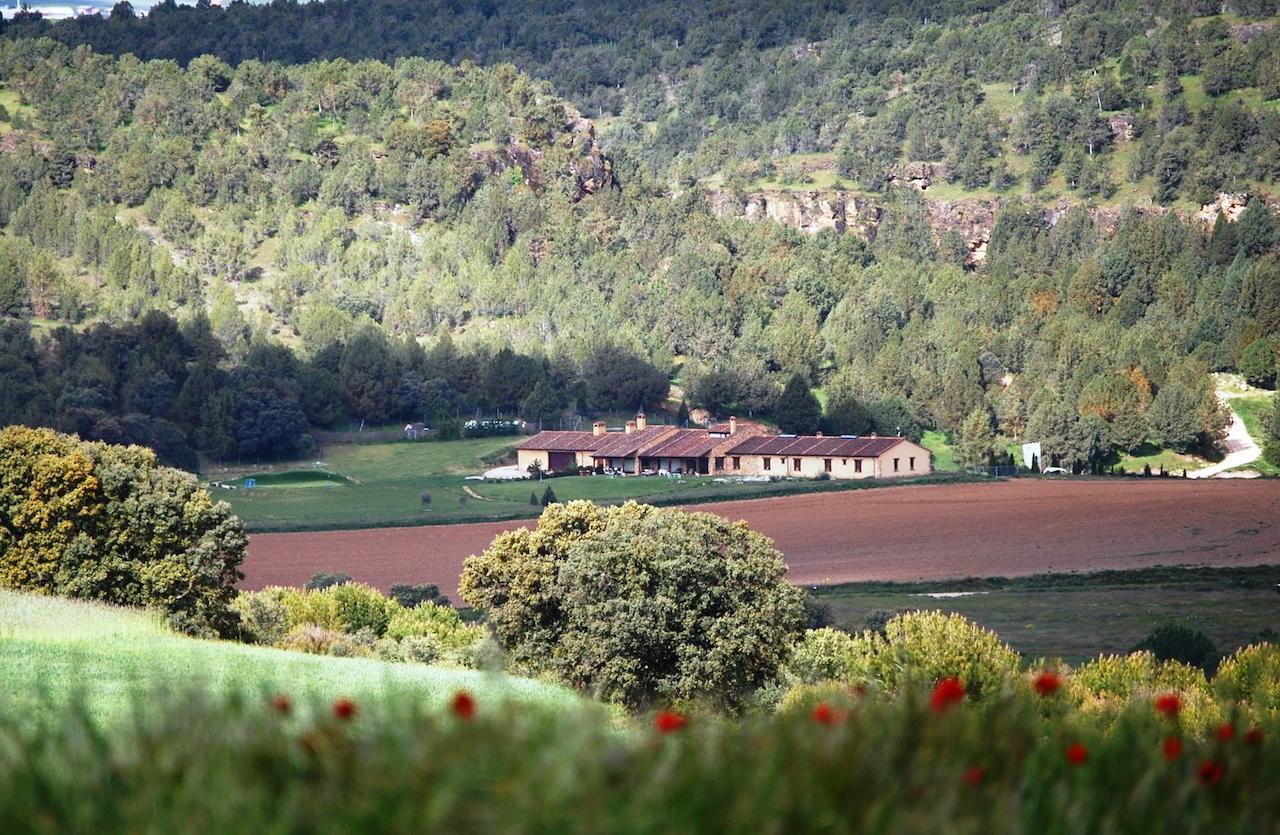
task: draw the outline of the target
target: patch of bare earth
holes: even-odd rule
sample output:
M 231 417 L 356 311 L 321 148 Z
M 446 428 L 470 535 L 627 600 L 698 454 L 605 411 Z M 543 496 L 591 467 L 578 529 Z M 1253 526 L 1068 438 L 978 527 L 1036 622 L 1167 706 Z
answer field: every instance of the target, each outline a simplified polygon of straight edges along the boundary
M 1016 480 L 987 484 L 904 486 L 711 504 L 692 507 L 745 522 L 773 539 L 786 558 L 791 581 L 807 585 L 859 581 L 902 581 L 1146 567 L 1156 565 L 1250 565 L 1280 562 L 1280 481 L 1223 481 L 1150 478 L 1103 480 Z M 396 582 L 435 583 L 457 603 L 457 582 L 465 557 L 483 550 L 498 532 L 533 523 L 529 521 L 404 528 L 252 535 L 245 564 L 243 588 L 304 584 L 316 571 L 339 571 L 383 589 Z

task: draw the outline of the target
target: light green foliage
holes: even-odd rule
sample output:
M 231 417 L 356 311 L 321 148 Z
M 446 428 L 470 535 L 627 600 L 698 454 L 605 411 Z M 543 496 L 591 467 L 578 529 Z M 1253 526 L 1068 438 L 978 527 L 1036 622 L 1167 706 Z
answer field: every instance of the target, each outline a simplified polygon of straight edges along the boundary
M 450 607 L 424 602 L 410 609 L 400 608 L 393 612 L 385 633 L 388 638 L 403 640 L 422 637 L 433 639 L 444 649 L 459 650 L 483 639 L 485 632 L 482 626 L 462 622 L 458 611 Z
M 866 632 L 856 637 L 851 656 L 853 663 L 848 673 L 854 677 L 863 677 L 890 689 L 916 684 L 931 684 L 943 678 L 956 677 L 963 681 L 967 690 L 975 696 L 996 695 L 1020 666 L 1020 657 L 993 632 L 979 627 L 961 616 L 933 611 L 901 614 L 888 621 L 882 634 Z
M 463 597 L 486 612 L 495 635 L 522 668 L 552 671 L 568 684 L 634 708 L 665 701 L 706 700 L 730 708 L 740 706 L 755 688 L 772 677 L 784 660 L 803 617 L 800 591 L 784 582 L 785 566 L 769 540 L 745 527 L 708 514 L 666 510 L 633 504 L 599 509 L 582 501 L 548 507 L 535 530 L 500 534 L 485 554 L 467 559 L 461 583 Z
M 1220 698 L 1246 702 L 1259 712 L 1280 711 L 1280 647 L 1270 643 L 1260 643 L 1243 648 L 1223 660 L 1219 666 L 1213 681 L 1214 689 Z
M 858 669 L 865 669 L 864 659 L 860 652 L 862 648 L 851 635 L 841 630 L 826 627 L 807 631 L 794 646 L 788 668 L 802 683 L 811 684 L 829 680 L 848 680 Z

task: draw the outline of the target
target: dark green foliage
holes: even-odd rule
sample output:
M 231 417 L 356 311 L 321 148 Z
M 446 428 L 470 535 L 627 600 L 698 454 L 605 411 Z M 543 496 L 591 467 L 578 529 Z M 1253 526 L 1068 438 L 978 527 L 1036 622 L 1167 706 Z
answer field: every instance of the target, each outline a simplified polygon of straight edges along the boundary
M 1265 388 L 1274 388 L 1276 384 L 1277 367 L 1280 366 L 1280 354 L 1268 337 L 1262 337 L 1252 342 L 1242 353 L 1239 370 L 1250 385 Z
M 834 435 L 867 435 L 875 425 L 868 409 L 852 395 L 833 396 L 828 401 L 827 407 L 821 423 L 824 432 Z
M 796 373 L 788 381 L 778 399 L 774 408 L 774 416 L 782 432 L 796 434 L 811 434 L 819 430 L 821 418 L 821 406 L 804 378 Z
M 558 502 L 557 498 L 552 487 L 548 484 L 545 488 L 541 497 L 540 503 L 542 507 L 547 507 Z
M 325 589 L 350 582 L 352 577 L 344 573 L 316 572 L 305 585 L 306 590 L 311 591 L 316 591 Z
M 1150 406 L 1147 416 L 1153 436 L 1162 444 L 1181 451 L 1190 450 L 1197 444 L 1203 427 L 1198 415 L 1199 407 L 1195 395 L 1184 385 L 1173 383 L 1161 389 Z
M 617 348 L 608 346 L 598 349 L 583 367 L 583 379 L 587 404 L 591 407 L 604 410 L 617 409 L 640 409 L 660 405 L 666 398 L 670 387 L 666 373 L 639 357 Z
M 1249 257 L 1258 257 L 1270 251 L 1277 246 L 1279 232 L 1275 216 L 1262 200 L 1255 197 L 1249 203 L 1237 222 L 1237 237 L 1239 250 Z
M 1202 632 L 1182 625 L 1166 625 L 1158 628 L 1133 647 L 1129 652 L 1151 651 L 1159 661 L 1176 660 L 1203 669 L 1208 676 L 1212 676 L 1217 668 L 1221 656 L 1212 639 Z

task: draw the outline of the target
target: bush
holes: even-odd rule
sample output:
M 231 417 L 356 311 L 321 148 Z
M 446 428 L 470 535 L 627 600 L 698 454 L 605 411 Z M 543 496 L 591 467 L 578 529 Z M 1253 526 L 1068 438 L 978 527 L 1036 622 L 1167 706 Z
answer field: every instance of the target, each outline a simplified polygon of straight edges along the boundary
M 857 646 L 853 637 L 842 631 L 830 628 L 807 630 L 793 648 L 789 668 L 793 675 L 803 683 L 812 684 L 829 680 L 842 680 L 848 678 L 857 667 Z
M 1210 693 L 1202 669 L 1177 661 L 1158 661 L 1152 652 L 1142 651 L 1124 655 L 1100 656 L 1076 669 L 1068 681 L 1068 690 L 1075 702 L 1089 714 L 1119 715 L 1126 705 L 1136 700 L 1150 700 L 1166 693 L 1178 693 L 1182 701 L 1182 719 L 1189 727 L 1204 728 L 1222 720 L 1223 712 Z
M 1266 462 L 1276 467 L 1280 467 L 1280 441 L 1273 441 L 1266 444 L 1263 450 L 1263 457 Z
M 1213 675 L 1221 655 L 1212 640 L 1203 632 L 1180 625 L 1167 625 L 1159 627 L 1132 648 L 1130 652 L 1150 651 L 1158 661 L 1175 660 L 1203 669 L 1206 675 Z
M 334 642 L 341 637 L 341 633 L 308 623 L 304 623 L 293 627 L 279 644 L 280 648 L 288 650 L 320 655 L 327 655 Z
M 286 588 L 279 591 L 279 599 L 287 612 L 291 628 L 301 625 L 313 625 L 323 629 L 336 632 L 341 631 L 341 626 L 337 610 L 336 601 L 333 596 L 322 591 L 314 592 L 290 588 Z
M 266 645 L 274 645 L 283 641 L 293 625 L 287 608 L 281 600 L 281 593 L 285 590 L 277 588 L 270 588 L 257 592 L 240 592 L 231 606 L 240 617 L 239 634 L 242 641 Z
M 899 614 L 886 623 L 883 635 L 866 631 L 854 640 L 854 662 L 849 675 L 894 689 L 913 684 L 931 684 L 946 677 L 959 677 L 972 697 L 999 692 L 1005 682 L 1011 680 L 1020 667 L 1020 655 L 1001 642 L 995 633 L 978 626 L 959 615 L 932 611 Z
M 228 637 L 236 633 L 237 617 L 231 607 L 246 543 L 243 527 L 224 502 L 215 503 L 191 474 L 158 465 L 155 454 L 147 449 L 88 442 L 47 430 L 13 426 L 0 431 L 0 587 L 158 609 L 166 614 L 171 625 L 190 634 Z
M 342 631 L 353 634 L 363 629 L 368 629 L 378 636 L 386 632 L 389 622 L 395 611 L 399 610 L 399 605 L 385 597 L 377 590 L 363 584 L 351 583 L 344 583 L 325 590 L 322 594 L 330 595 L 333 599 L 338 623 Z
M 441 595 L 437 585 L 433 584 L 414 585 L 402 583 L 391 584 L 389 591 L 389 597 L 405 608 L 412 608 L 424 602 L 434 603 L 443 606 L 451 604 L 446 596 Z
M 387 638 L 404 639 L 410 637 L 430 637 L 439 642 L 442 648 L 458 649 L 482 637 L 485 632 L 481 627 L 463 622 L 459 613 L 450 607 L 428 603 L 423 603 L 411 609 L 400 608 L 393 613 L 385 632 Z
M 348 574 L 340 573 L 316 572 L 306 584 L 304 588 L 309 591 L 319 591 L 344 583 L 350 582 L 351 578 Z
M 534 530 L 520 529 L 500 534 L 483 554 L 466 559 L 461 585 L 463 597 L 486 612 L 495 636 L 520 667 L 532 672 L 551 672 L 575 687 L 633 707 L 674 700 L 705 698 L 730 709 L 742 706 L 752 690 L 775 676 L 804 617 L 801 590 L 784 582 L 785 565 L 770 541 L 746 527 L 709 514 L 659 509 L 630 502 L 620 507 L 598 507 L 584 500 L 548 506 Z
M 1214 681 L 1214 687 L 1221 698 L 1250 703 L 1255 710 L 1263 713 L 1280 711 L 1280 647 L 1269 643 L 1262 643 L 1243 648 L 1223 660 L 1219 666 Z

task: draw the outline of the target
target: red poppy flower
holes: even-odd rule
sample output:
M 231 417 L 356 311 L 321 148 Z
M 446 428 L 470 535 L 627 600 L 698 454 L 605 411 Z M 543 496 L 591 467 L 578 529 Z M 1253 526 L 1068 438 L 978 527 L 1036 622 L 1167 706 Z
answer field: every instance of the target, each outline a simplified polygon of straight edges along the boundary
M 1171 719 L 1177 716 L 1181 708 L 1181 701 L 1179 695 L 1175 693 L 1169 693 L 1161 696 L 1156 699 L 1154 704 L 1157 711 Z
M 931 698 L 931 708 L 937 712 L 944 712 L 952 705 L 961 702 L 965 695 L 965 687 L 959 678 L 949 677 L 938 682 L 933 691 Z
M 1088 754 L 1087 750 L 1083 744 L 1076 742 L 1068 746 L 1064 752 L 1067 762 L 1074 766 L 1080 766 L 1087 762 L 1088 758 Z
M 963 775 L 963 781 L 970 786 L 978 786 L 982 784 L 985 776 L 985 771 L 983 767 L 975 765 L 967 769 Z
M 1176 737 L 1169 737 L 1164 740 L 1162 747 L 1162 754 L 1165 760 L 1171 762 L 1176 761 L 1181 755 L 1183 751 L 1183 744 L 1180 738 Z
M 1230 723 L 1225 723 L 1217 729 L 1216 734 L 1217 739 L 1223 742 L 1229 742 L 1235 737 L 1235 727 Z
M 333 713 L 336 718 L 340 720 L 346 721 L 355 717 L 357 710 L 355 703 L 348 699 L 343 698 L 334 702 L 333 707 Z
M 1245 744 L 1251 746 L 1258 746 L 1262 744 L 1263 740 L 1263 733 L 1260 727 L 1253 727 L 1243 735 L 1242 739 Z
M 291 700 L 286 695 L 278 694 L 272 698 L 271 705 L 272 709 L 277 713 L 283 716 L 287 716 L 291 713 L 292 707 Z
M 667 734 L 676 732 L 684 728 L 687 724 L 687 718 L 682 714 L 678 712 L 670 710 L 663 710 L 656 715 L 655 720 L 655 726 L 660 733 Z
M 1062 687 L 1062 678 L 1055 672 L 1046 670 L 1040 673 L 1036 678 L 1034 682 L 1034 686 L 1035 690 L 1039 696 L 1047 698 L 1055 694 Z
M 836 726 L 842 723 L 845 717 L 843 713 L 834 709 L 827 702 L 822 702 L 815 706 L 812 712 L 812 718 L 816 723 L 831 726 Z
M 1200 782 L 1206 786 L 1210 786 L 1215 785 L 1221 781 L 1223 774 L 1223 767 L 1219 764 L 1211 760 L 1205 760 L 1200 763 L 1197 774 Z
M 454 715 L 465 721 L 470 721 L 474 715 L 476 708 L 476 703 L 474 698 L 466 691 L 459 691 L 454 696 L 451 703 L 450 708 Z

